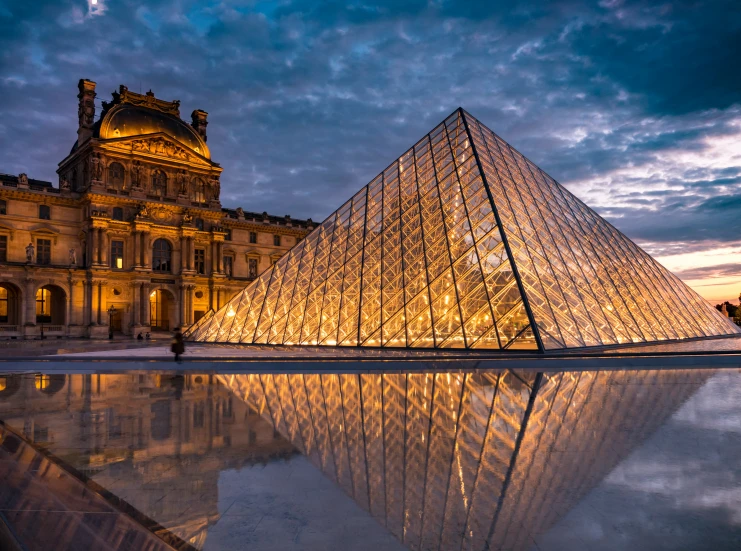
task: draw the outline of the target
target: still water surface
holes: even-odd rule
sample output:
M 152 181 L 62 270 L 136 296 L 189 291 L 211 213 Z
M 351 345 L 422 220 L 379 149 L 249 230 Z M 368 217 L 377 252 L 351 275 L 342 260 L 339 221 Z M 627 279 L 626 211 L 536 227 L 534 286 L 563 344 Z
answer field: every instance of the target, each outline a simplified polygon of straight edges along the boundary
M 738 370 L 683 370 L 562 372 L 452 372 L 361 374 L 266 374 L 234 375 L 134 372 L 122 374 L 0 375 L 0 420 L 34 446 L 43 448 L 96 483 L 108 500 L 122 499 L 136 511 L 195 548 L 205 550 L 421 549 L 460 550 L 507 549 L 570 550 L 741 549 L 741 376 Z M 0 491 L 0 509 L 11 522 L 31 513 L 20 489 L 11 498 Z M 21 452 L 0 447 L 0 463 L 6 471 Z M 51 504 L 33 511 L 35 522 L 50 525 Z M 45 535 L 57 542 L 84 536 L 63 530 Z M 5 471 L 6 489 L 12 477 Z M 81 516 L 82 524 L 95 515 Z

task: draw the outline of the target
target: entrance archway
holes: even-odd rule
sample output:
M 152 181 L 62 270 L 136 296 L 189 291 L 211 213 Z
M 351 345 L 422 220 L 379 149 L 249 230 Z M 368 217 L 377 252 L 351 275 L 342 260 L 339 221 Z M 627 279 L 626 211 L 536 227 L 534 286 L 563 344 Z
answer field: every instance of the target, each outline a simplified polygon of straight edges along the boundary
M 168 291 L 164 289 L 157 289 L 150 294 L 150 325 L 153 330 L 169 331 L 171 326 L 175 321 L 175 301 L 173 295 Z
M 40 324 L 65 325 L 66 311 L 66 294 L 63 289 L 55 285 L 45 285 L 37 290 L 36 295 L 36 323 Z
M 21 320 L 20 314 L 21 312 L 21 299 L 20 290 L 14 285 L 10 283 L 0 283 L 0 325 L 19 325 Z

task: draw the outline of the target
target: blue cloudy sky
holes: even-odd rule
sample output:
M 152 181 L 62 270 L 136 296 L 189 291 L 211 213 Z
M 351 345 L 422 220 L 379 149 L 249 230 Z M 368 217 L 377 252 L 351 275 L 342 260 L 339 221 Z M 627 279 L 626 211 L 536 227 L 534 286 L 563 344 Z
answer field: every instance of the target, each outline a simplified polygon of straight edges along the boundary
M 223 205 L 320 220 L 458 106 L 463 106 L 599 212 L 711 300 L 736 298 L 741 290 L 741 9 L 738 0 L 650 2 L 611 0 L 599 2 L 474 2 L 385 0 L 357 2 L 214 0 L 0 0 L 0 171 L 56 181 L 55 168 L 76 138 L 77 80 L 82 77 L 97 81 L 99 103 L 121 84 L 168 99 L 180 99 L 184 115 L 197 107 L 209 112 L 209 144 L 214 159 L 224 167 L 222 198 Z

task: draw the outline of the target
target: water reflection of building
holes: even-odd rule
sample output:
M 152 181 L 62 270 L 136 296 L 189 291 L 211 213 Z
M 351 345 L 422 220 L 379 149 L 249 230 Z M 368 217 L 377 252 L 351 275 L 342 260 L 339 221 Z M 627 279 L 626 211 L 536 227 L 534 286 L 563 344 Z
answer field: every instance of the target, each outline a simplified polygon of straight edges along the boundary
M 613 371 L 570 373 L 495 373 L 264 375 L 219 376 L 223 382 L 263 415 L 316 465 L 407 546 L 416 549 L 524 549 L 568 511 L 706 381 L 709 372 L 695 371 Z
M 180 377 L 166 377 L 147 374 L 103 375 L 37 375 L 0 377 L 0 418 L 38 445 L 44 447 L 183 539 L 200 548 L 205 540 L 208 527 L 218 516 L 218 479 L 220 471 L 295 453 L 294 448 L 274 431 L 272 426 L 224 387 L 207 375 L 190 374 Z

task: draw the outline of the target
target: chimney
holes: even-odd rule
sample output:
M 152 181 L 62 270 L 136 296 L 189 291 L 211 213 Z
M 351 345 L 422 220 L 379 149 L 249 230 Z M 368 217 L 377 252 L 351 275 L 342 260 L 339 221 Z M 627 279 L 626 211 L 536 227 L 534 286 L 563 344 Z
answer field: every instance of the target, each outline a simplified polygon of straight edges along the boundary
M 78 145 L 81 145 L 92 136 L 92 132 L 95 116 L 95 99 L 96 95 L 95 91 L 96 83 L 86 79 L 80 79 L 78 83 L 78 88 L 79 92 L 78 97 L 79 101 L 78 112 L 79 125 L 78 130 Z
M 208 113 L 202 110 L 196 109 L 191 114 L 192 121 L 191 126 L 197 131 L 199 135 L 203 138 L 204 142 L 207 141 L 207 134 L 206 130 L 208 123 L 207 119 Z

